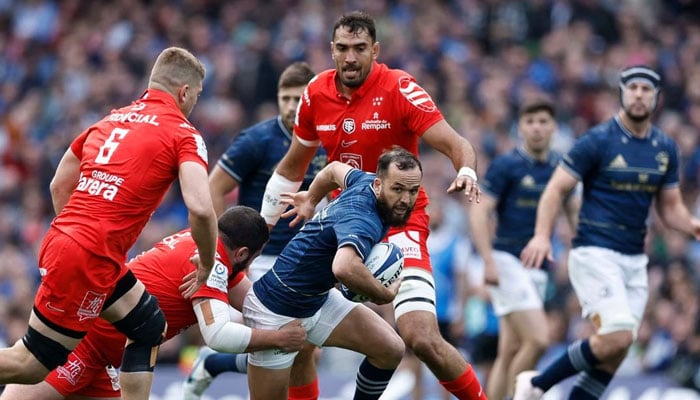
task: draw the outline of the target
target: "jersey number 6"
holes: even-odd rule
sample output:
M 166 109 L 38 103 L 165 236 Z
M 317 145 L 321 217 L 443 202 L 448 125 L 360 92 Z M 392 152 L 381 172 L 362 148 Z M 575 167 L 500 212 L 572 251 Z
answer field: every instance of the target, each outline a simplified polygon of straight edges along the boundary
M 129 131 L 128 129 L 118 128 L 114 128 L 111 133 L 109 137 L 100 148 L 97 156 L 94 161 L 99 164 L 107 164 L 120 143 L 118 142 L 126 136 Z

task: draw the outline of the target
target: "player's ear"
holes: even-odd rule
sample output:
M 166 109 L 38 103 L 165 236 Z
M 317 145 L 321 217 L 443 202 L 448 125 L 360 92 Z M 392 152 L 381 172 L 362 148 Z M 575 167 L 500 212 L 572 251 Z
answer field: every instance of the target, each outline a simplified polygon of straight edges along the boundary
M 373 60 L 375 60 L 378 58 L 380 51 L 380 44 L 378 41 L 374 43 L 372 47 L 372 52 Z
M 246 246 L 242 246 L 244 247 L 239 247 L 234 253 L 236 258 L 235 262 L 241 262 L 247 259 L 250 253 L 250 249 Z
M 178 100 L 181 104 L 185 102 L 189 89 L 189 85 L 185 84 L 178 89 Z
M 375 178 L 372 185 L 375 195 L 378 196 L 381 191 L 381 181 L 379 178 Z

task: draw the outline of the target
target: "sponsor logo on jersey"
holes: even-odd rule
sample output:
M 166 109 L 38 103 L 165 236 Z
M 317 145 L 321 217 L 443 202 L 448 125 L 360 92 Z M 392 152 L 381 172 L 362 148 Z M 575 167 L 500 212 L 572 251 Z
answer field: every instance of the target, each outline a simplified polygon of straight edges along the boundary
M 660 152 L 656 155 L 655 160 L 657 161 L 658 165 L 658 170 L 662 172 L 666 172 L 668 168 L 669 160 L 669 156 L 667 152 Z
M 399 91 L 412 105 L 425 112 L 432 112 L 437 110 L 437 107 L 428 93 L 408 76 L 403 76 L 399 78 Z
M 536 184 L 534 179 L 531 175 L 527 175 L 522 178 L 520 183 L 522 187 L 531 188 L 535 186 Z
M 341 147 L 345 148 L 349 147 L 354 144 L 358 142 L 358 140 L 351 140 L 349 141 L 341 140 Z
M 156 115 L 141 114 L 136 112 L 131 112 L 121 113 L 115 112 L 106 117 L 110 122 L 120 122 L 141 123 L 145 123 L 150 124 L 155 126 L 159 126 Z
M 615 168 L 620 169 L 629 167 L 628 166 L 628 165 L 624 158 L 621 154 L 619 154 L 609 163 L 609 168 Z
M 106 298 L 106 294 L 102 293 L 98 293 L 91 291 L 87 291 L 77 312 L 80 321 L 96 318 L 98 317 L 102 309 L 102 307 Z
M 87 193 L 94 196 L 102 196 L 104 199 L 112 201 L 118 193 L 119 187 L 124 181 L 124 178 L 98 170 L 93 170 L 90 177 L 88 177 L 83 175 L 81 171 L 80 175 L 79 182 L 75 190 Z
M 217 260 L 212 269 L 208 278 L 206 282 L 206 286 L 223 292 L 227 292 L 228 274 L 228 270 L 226 266 Z
M 84 362 L 80 359 L 73 353 L 73 357 L 76 359 L 69 359 L 64 365 L 58 366 L 56 370 L 58 379 L 63 379 L 67 381 L 72 385 L 76 385 L 85 370 L 85 366 Z
M 354 133 L 356 127 L 354 119 L 350 118 L 347 118 L 343 120 L 343 125 L 342 123 L 343 130 L 346 134 L 350 134 Z
M 401 250 L 405 258 L 411 258 L 419 260 L 423 258 L 419 243 L 420 235 L 418 231 L 407 230 L 388 237 L 388 241 L 398 246 Z
M 340 161 L 351 166 L 351 167 L 362 170 L 362 156 L 358 154 L 352 153 L 341 153 L 340 156 Z
M 317 131 L 336 131 L 336 127 L 335 124 L 323 124 L 321 125 L 317 125 L 316 128 Z

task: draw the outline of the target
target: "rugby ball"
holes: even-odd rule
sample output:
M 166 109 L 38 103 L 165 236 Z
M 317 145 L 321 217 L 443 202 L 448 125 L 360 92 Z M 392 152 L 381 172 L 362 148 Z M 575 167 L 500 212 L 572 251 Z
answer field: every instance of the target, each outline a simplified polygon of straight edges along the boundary
M 404 262 L 404 257 L 399 247 L 392 243 L 381 242 L 376 244 L 363 262 L 372 273 L 375 278 L 386 287 L 390 285 L 398 279 L 403 268 Z M 339 286 L 341 293 L 348 299 L 355 302 L 365 302 L 370 300 L 366 296 L 357 294 L 353 292 L 341 283 Z

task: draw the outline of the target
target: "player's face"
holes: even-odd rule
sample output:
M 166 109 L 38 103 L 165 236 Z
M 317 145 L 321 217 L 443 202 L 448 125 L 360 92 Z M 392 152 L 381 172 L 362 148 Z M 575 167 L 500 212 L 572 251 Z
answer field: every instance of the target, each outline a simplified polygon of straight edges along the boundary
M 519 120 L 519 124 L 518 128 L 526 149 L 530 152 L 536 155 L 546 153 L 549 149 L 552 138 L 556 130 L 556 123 L 553 117 L 547 111 L 541 110 L 535 112 L 522 115 Z
M 283 122 L 288 131 L 292 132 L 294 124 L 295 116 L 298 104 L 305 88 L 304 86 L 281 88 L 278 90 L 277 99 L 279 111 Z
M 331 51 L 338 77 L 343 85 L 350 88 L 357 88 L 365 81 L 371 70 L 372 65 L 378 54 L 379 48 L 379 42 L 372 43 L 372 39 L 366 31 L 362 30 L 353 32 L 349 32 L 347 27 L 340 26 L 335 32 L 334 36 L 334 40 L 331 44 Z
M 181 106 L 181 110 L 186 117 L 190 117 L 189 116 L 194 108 L 202 91 L 202 84 L 200 81 L 197 86 L 192 86 L 188 85 L 186 91 L 187 95 L 185 96 L 184 101 Z
M 654 108 L 656 94 L 656 90 L 651 84 L 640 81 L 632 81 L 622 88 L 622 104 L 624 111 L 629 118 L 636 122 L 641 122 L 649 119 Z
M 422 177 L 421 171 L 418 167 L 408 170 L 400 170 L 393 164 L 391 164 L 386 177 L 382 180 L 375 180 L 375 188 L 378 189 L 378 208 L 382 219 L 391 226 L 402 226 L 406 224 L 415 205 L 421 183 Z
M 258 257 L 262 253 L 262 248 L 256 252 L 251 254 L 252 253 L 247 253 L 247 257 L 244 258 L 232 263 L 232 268 L 233 274 L 247 270 L 254 259 Z M 231 258 L 233 259 L 237 257 Z

